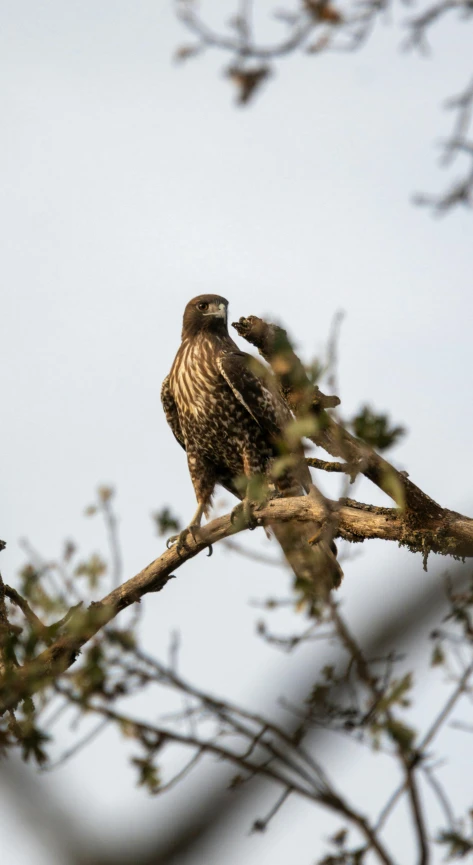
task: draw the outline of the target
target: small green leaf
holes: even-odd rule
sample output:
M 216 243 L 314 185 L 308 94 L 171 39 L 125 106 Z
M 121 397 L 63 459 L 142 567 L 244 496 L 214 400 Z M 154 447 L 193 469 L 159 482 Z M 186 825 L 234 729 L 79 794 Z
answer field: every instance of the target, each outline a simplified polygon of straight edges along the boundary
M 407 696 L 413 685 L 412 673 L 408 672 L 402 679 L 395 679 L 393 682 L 391 687 L 378 702 L 378 711 L 382 712 L 396 705 L 406 708 L 410 705 L 410 701 Z
M 63 549 L 63 558 L 64 562 L 68 563 L 74 555 L 77 550 L 76 544 L 71 540 L 69 539 L 65 541 Z
M 345 846 L 346 840 L 348 835 L 348 831 L 346 828 L 342 828 L 330 838 L 330 842 L 336 846 L 341 848 Z
M 440 832 L 437 838 L 437 843 L 449 846 L 448 854 L 449 858 L 455 858 L 457 859 L 464 858 L 473 851 L 473 840 L 465 837 L 459 833 L 452 830 L 450 831 L 444 831 Z
M 327 681 L 333 681 L 335 670 L 334 666 L 332 665 L 327 665 L 322 668 L 322 673 Z
M 396 720 L 390 720 L 386 722 L 386 730 L 391 739 L 400 747 L 403 752 L 407 752 L 412 750 L 413 743 L 415 739 L 415 731 L 406 725 Z
M 138 786 L 142 786 L 147 787 L 148 791 L 153 795 L 159 792 L 160 785 L 160 781 L 158 769 L 155 767 L 150 758 L 141 759 L 137 758 L 132 758 L 132 762 L 139 770 Z
M 381 451 L 386 450 L 395 444 L 406 432 L 405 428 L 401 426 L 392 426 L 388 414 L 376 414 L 370 406 L 365 405 L 353 419 L 350 424 L 356 436 L 371 446 L 376 448 Z
M 111 644 L 116 644 L 127 650 L 132 650 L 136 645 L 136 640 L 135 636 L 131 630 L 122 630 L 110 628 L 107 628 L 105 636 Z
M 20 744 L 23 758 L 27 763 L 30 758 L 34 758 L 39 766 L 43 765 L 47 762 L 48 757 L 42 745 L 51 739 L 49 736 L 43 733 L 28 720 L 24 722 L 18 722 L 17 727 L 20 734 Z
M 75 576 L 85 576 L 89 581 L 90 588 L 92 589 L 96 588 L 99 582 L 99 578 L 107 571 L 107 563 L 101 558 L 99 554 L 93 553 L 87 561 L 83 561 L 78 564 L 74 572 Z
M 330 690 L 329 686 L 326 685 L 316 684 L 313 688 L 307 702 L 311 705 L 322 705 L 326 703 Z
M 432 653 L 431 660 L 431 666 L 437 666 L 442 665 L 445 661 L 445 657 L 444 652 L 439 643 L 434 648 Z
M 302 438 L 314 436 L 319 430 L 319 424 L 317 418 L 313 415 L 307 415 L 307 416 L 290 422 L 286 426 L 284 431 L 285 437 L 290 447 L 294 447 L 300 442 Z
M 314 359 L 310 364 L 305 366 L 305 370 L 308 378 L 312 385 L 316 385 L 318 383 L 325 371 L 325 367 L 318 359 Z
M 182 526 L 178 517 L 173 514 L 168 506 L 164 506 L 160 511 L 157 511 L 152 514 L 152 518 L 156 525 L 158 535 L 162 536 L 170 532 L 179 532 Z

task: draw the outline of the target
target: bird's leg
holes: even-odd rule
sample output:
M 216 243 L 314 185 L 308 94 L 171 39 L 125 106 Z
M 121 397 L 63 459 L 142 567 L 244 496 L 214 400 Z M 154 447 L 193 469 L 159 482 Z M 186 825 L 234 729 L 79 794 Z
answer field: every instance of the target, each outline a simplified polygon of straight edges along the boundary
M 198 531 L 201 526 L 202 517 L 205 511 L 205 505 L 200 503 L 188 526 L 177 534 L 172 536 L 167 539 L 166 545 L 169 549 L 171 545 L 176 544 L 176 549 L 178 552 L 187 547 L 186 539 L 189 533 L 191 534 L 194 541 L 196 544 L 198 541 Z
M 257 453 L 252 460 L 251 451 L 247 451 L 243 456 L 244 474 L 243 480 L 246 480 L 245 493 L 241 503 L 234 508 L 231 513 L 231 521 L 239 527 L 246 527 L 253 531 L 260 524 L 257 517 L 255 516 L 255 512 L 260 505 L 268 499 L 268 479 L 261 471 L 259 458 Z
M 198 533 L 201 526 L 202 516 L 207 513 L 211 503 L 211 499 L 215 484 L 215 479 L 214 468 L 206 459 L 189 447 L 187 453 L 189 470 L 196 495 L 198 506 L 188 526 L 178 534 L 173 536 L 168 539 L 167 544 L 168 548 L 175 543 L 178 554 L 183 549 L 188 547 L 187 541 L 189 533 L 196 544 L 199 540 Z
M 241 502 L 232 509 L 230 516 L 232 524 L 239 528 L 247 527 L 250 530 L 253 530 L 260 525 L 260 524 L 254 512 L 259 503 L 252 500 L 246 495 Z

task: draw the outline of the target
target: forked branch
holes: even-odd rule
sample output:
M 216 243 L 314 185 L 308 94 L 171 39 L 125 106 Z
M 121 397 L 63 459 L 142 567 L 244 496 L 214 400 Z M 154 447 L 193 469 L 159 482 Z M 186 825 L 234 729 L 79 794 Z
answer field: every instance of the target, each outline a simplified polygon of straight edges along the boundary
M 397 505 L 405 510 L 405 518 L 413 525 L 431 521 L 433 527 L 446 516 L 445 510 L 412 482 L 404 473 L 399 471 L 370 447 L 353 436 L 327 413 L 326 409 L 339 403 L 338 398 L 325 396 L 308 378 L 303 365 L 295 353 L 285 330 L 277 325 L 270 324 L 255 316 L 250 316 L 232 324 L 240 335 L 255 346 L 266 361 L 270 364 L 279 384 L 282 393 L 296 417 L 305 418 L 310 414 L 317 419 L 317 429 L 309 438 L 317 445 L 323 447 L 331 456 L 342 457 L 348 465 L 351 474 L 360 472 L 392 498 Z
M 32 661 L 17 671 L 14 677 L 0 679 L 0 713 L 16 706 L 19 701 L 44 688 L 74 663 L 81 648 L 121 611 L 140 600 L 143 595 L 163 589 L 180 566 L 210 546 L 247 528 L 244 518 L 236 523 L 229 513 L 214 520 L 201 529 L 196 541 L 189 535 L 186 547 L 180 550 L 173 546 L 141 571 L 85 610 L 78 609 L 73 612 L 63 629 L 62 635 Z M 337 535 L 353 542 L 373 538 L 395 541 L 425 555 L 430 551 L 461 557 L 473 557 L 473 520 L 442 508 L 436 522 L 429 517 L 412 527 L 404 512 L 397 508 L 380 508 L 347 500 L 343 502 L 323 502 L 310 495 L 292 498 L 274 499 L 260 506 L 253 515 L 260 525 L 293 520 L 325 522 L 327 513 L 327 504 L 336 517 Z

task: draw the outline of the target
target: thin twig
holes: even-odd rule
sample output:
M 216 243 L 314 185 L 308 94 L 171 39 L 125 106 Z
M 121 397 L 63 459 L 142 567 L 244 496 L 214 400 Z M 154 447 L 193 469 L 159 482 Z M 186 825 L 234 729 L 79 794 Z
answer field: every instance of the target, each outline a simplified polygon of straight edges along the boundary
M 422 767 L 422 772 L 426 780 L 431 787 L 437 798 L 444 813 L 450 829 L 454 829 L 456 822 L 453 810 L 442 786 L 435 777 L 432 770 L 428 766 L 424 765 Z
M 254 764 L 244 757 L 221 744 L 217 744 L 213 741 L 201 741 L 190 735 L 185 735 L 132 719 L 109 708 L 80 699 L 63 687 L 59 687 L 59 692 L 88 710 L 100 714 L 105 718 L 112 720 L 129 730 L 133 729 L 142 735 L 151 748 L 169 742 L 190 746 L 215 755 L 237 765 L 246 771 L 251 772 L 257 769 L 257 774 L 265 776 L 286 788 L 290 788 L 303 797 L 321 805 L 336 813 L 342 814 L 359 828 L 369 845 L 377 854 L 383 865 L 393 865 L 393 861 L 375 832 L 366 819 L 334 792 L 319 793 L 309 790 L 299 782 L 289 780 L 284 772 L 275 769 L 267 763 Z M 148 739 L 152 736 L 154 744 Z
M 63 753 L 57 760 L 47 764 L 43 767 L 43 771 L 51 771 L 65 764 L 70 758 L 74 756 L 88 744 L 96 738 L 109 723 L 107 719 L 103 719 L 87 734 L 70 748 Z
M 31 608 L 26 600 L 13 588 L 7 585 L 5 585 L 4 589 L 6 597 L 20 609 L 36 635 L 41 638 L 46 636 L 48 631 L 47 627 L 43 623 Z
M 279 811 L 285 802 L 294 791 L 292 787 L 288 787 L 283 792 L 265 818 L 255 820 L 252 829 L 253 832 L 264 832 L 272 819 Z
M 235 553 L 256 563 L 276 567 L 280 567 L 284 565 L 284 560 L 267 556 L 258 552 L 249 550 L 243 546 L 231 540 L 226 539 L 222 541 L 222 545 L 227 549 Z
M 180 771 L 175 774 L 168 782 L 160 785 L 156 791 L 156 794 L 160 794 L 168 791 L 178 784 L 183 778 L 187 776 L 198 763 L 204 752 L 204 748 L 198 748 L 197 752 Z
M 418 749 L 421 752 L 425 752 L 426 747 L 429 745 L 440 730 L 448 716 L 452 711 L 461 696 L 464 692 L 469 679 L 473 673 L 473 661 L 465 670 L 452 694 L 446 702 L 444 706 L 437 716 L 419 744 Z
M 111 573 L 112 575 L 112 588 L 116 588 L 120 584 L 122 577 L 122 557 L 120 548 L 117 524 L 117 519 L 111 504 L 111 496 L 109 497 L 104 497 L 101 502 L 101 507 L 107 531 L 108 540 L 112 565 Z

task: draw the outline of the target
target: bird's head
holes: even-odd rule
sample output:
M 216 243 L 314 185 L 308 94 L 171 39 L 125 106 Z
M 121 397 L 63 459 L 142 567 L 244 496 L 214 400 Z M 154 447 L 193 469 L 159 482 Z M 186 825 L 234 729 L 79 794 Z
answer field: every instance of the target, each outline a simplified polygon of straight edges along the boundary
M 220 296 L 211 294 L 205 294 L 193 298 L 187 305 L 184 312 L 183 325 L 183 337 L 194 336 L 198 333 L 205 331 L 213 332 L 223 334 L 227 334 L 227 321 L 228 301 L 224 298 Z

